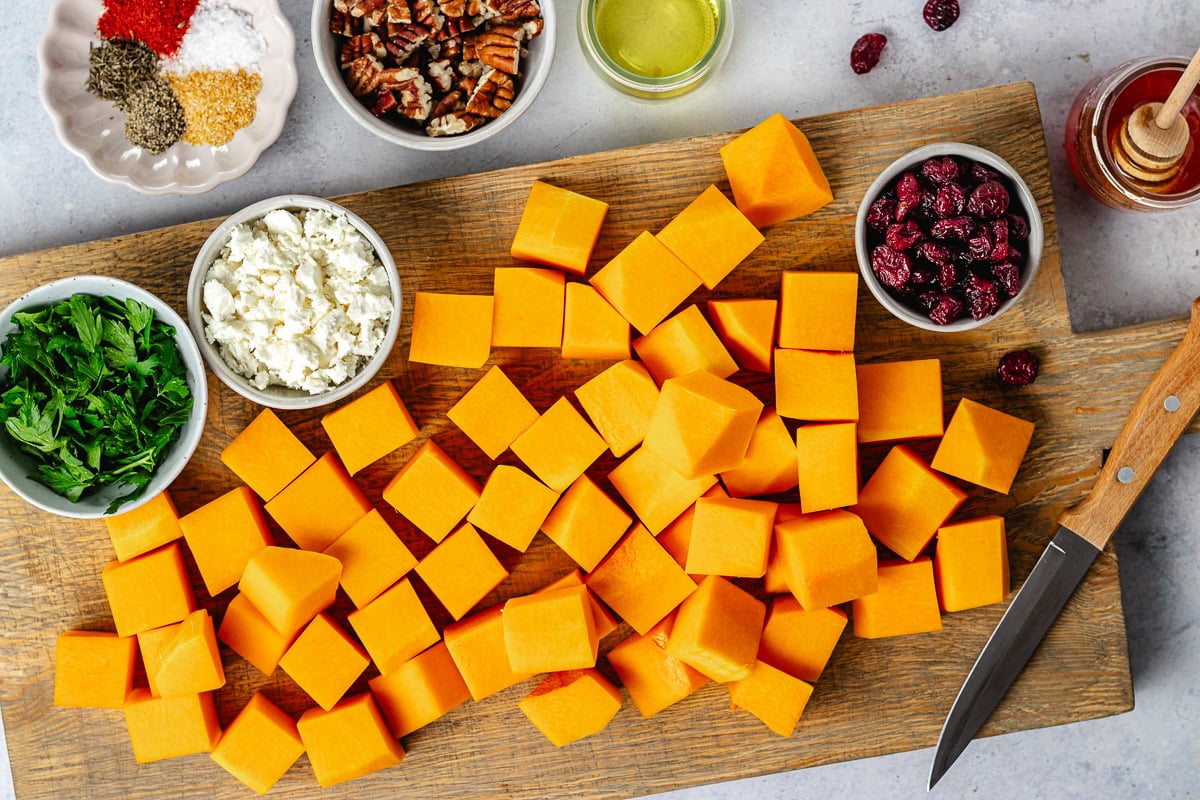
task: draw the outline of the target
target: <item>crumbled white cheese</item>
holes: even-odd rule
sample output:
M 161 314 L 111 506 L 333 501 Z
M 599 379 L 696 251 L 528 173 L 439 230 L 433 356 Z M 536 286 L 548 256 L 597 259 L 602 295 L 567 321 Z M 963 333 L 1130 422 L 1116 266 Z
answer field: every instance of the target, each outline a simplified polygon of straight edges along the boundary
M 313 209 L 294 212 L 280 208 L 253 222 L 233 227 L 225 246 L 208 270 L 203 287 L 205 337 L 216 346 L 223 361 L 259 389 L 278 384 L 317 395 L 351 378 L 380 347 L 392 314 L 392 295 L 387 273 L 368 240 L 343 216 Z

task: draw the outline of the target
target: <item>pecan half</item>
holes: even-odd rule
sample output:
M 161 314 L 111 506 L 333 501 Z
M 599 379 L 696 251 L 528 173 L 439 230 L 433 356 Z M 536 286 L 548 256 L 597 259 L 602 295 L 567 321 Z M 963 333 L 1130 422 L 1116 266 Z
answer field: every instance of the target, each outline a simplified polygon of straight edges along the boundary
M 515 21 L 535 18 L 541 15 L 541 8 L 538 0 L 491 0 L 491 4 L 500 18 L 506 21 Z
M 491 118 L 498 117 L 511 106 L 515 96 L 515 87 L 512 77 L 497 69 L 489 69 L 482 77 L 467 102 L 466 113 Z
M 400 62 L 404 61 L 416 51 L 418 47 L 429 38 L 429 29 L 416 23 L 400 27 L 388 40 L 385 45 L 386 51 L 395 59 Z
M 377 27 L 383 22 L 386 12 L 386 0 L 351 0 L 349 11 L 351 17 L 362 18 L 373 27 Z
M 467 0 L 437 0 L 438 7 L 445 16 L 449 18 L 456 18 L 463 17 L 466 12 L 466 6 Z
M 520 57 L 520 41 L 523 35 L 522 29 L 518 26 L 496 26 L 480 34 L 475 40 L 475 47 L 478 59 L 485 65 L 512 75 L 517 74 Z
M 455 111 L 461 111 L 465 109 L 465 95 L 463 91 L 457 89 L 444 95 L 436 104 L 430 114 L 432 118 L 440 117 Z
M 436 0 L 411 0 L 411 5 L 414 21 L 428 28 L 431 32 L 440 30 L 445 22 L 445 18 L 439 9 Z
M 355 35 L 356 27 L 354 19 L 345 11 L 334 10 L 331 14 L 330 23 L 330 32 L 338 36 L 349 37 Z
M 449 92 L 453 87 L 456 75 L 452 65 L 450 59 L 444 58 L 430 61 L 426 64 L 425 71 L 427 76 L 435 88 L 441 93 Z
M 397 24 L 402 25 L 411 24 L 413 20 L 412 12 L 408 0 L 387 0 L 387 12 L 386 19 L 389 24 Z
M 390 112 L 398 108 L 398 102 L 393 92 L 380 88 L 377 92 L 376 97 L 376 101 L 371 110 L 374 115 L 378 117 L 384 117 Z
M 372 55 L 364 55 L 350 63 L 345 70 L 346 83 L 354 95 L 360 97 L 374 92 L 378 88 L 382 67 L 381 62 Z
M 365 55 L 371 55 L 378 59 L 384 58 L 387 53 L 382 40 L 376 32 L 371 32 L 354 36 L 346 40 L 341 49 L 339 65 L 343 69 L 347 68 L 353 61 Z
M 427 123 L 426 132 L 431 136 L 438 136 L 457 135 L 468 132 L 488 120 L 486 118 L 469 114 L 464 111 L 456 111 L 432 119 Z

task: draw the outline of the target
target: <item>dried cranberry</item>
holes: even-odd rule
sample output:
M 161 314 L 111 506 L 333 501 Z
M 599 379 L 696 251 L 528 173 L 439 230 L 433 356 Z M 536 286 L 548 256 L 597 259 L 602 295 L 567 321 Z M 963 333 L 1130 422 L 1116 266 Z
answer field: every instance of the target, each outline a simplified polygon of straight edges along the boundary
M 1007 256 L 1009 245 L 1009 228 L 1007 219 L 1000 219 L 992 222 L 990 226 L 990 231 L 993 242 L 993 249 L 988 259 L 994 262 L 1003 262 Z
M 1008 207 L 1010 199 L 1008 191 L 998 180 L 988 180 L 983 182 L 972 191 L 967 203 L 967 209 L 969 213 L 978 218 L 986 220 L 996 219 L 1004 214 Z
M 930 284 L 937 280 L 939 273 L 938 268 L 925 265 L 914 264 L 912 267 L 910 283 L 920 286 Z
M 1015 386 L 1022 387 L 1029 385 L 1037 378 L 1040 366 L 1040 361 L 1037 355 L 1027 350 L 1007 352 L 999 361 L 997 372 L 999 379 L 1005 383 Z
M 941 267 L 951 263 L 955 255 L 953 251 L 946 245 L 931 241 L 922 241 L 917 246 L 917 252 L 918 256 L 931 264 L 935 266 Z
M 1024 215 L 1010 212 L 1007 216 L 1007 220 L 1011 237 L 1023 239 L 1029 237 L 1029 228 L 1027 219 Z
M 934 210 L 937 216 L 941 218 L 946 218 L 961 215 L 966 205 L 966 194 L 962 186 L 956 183 L 946 183 L 938 188 L 935 199 Z
M 962 316 L 964 308 L 961 299 L 949 294 L 940 294 L 934 301 L 928 313 L 930 320 L 939 325 L 947 325 L 957 320 Z
M 968 300 L 972 317 L 976 320 L 982 320 L 993 315 L 998 310 L 1000 302 L 998 286 L 992 282 L 975 273 L 968 273 L 963 283 L 964 293 Z
M 938 239 L 956 239 L 965 241 L 973 234 L 975 227 L 975 222 L 970 216 L 958 216 L 939 220 L 933 223 L 931 230 L 932 235 Z
M 859 38 L 852 47 L 850 58 L 851 69 L 857 74 L 865 74 L 869 72 L 876 66 L 887 43 L 887 37 L 879 33 L 868 33 Z
M 991 233 L 987 227 L 981 226 L 976 231 L 967 241 L 967 251 L 972 261 L 991 261 L 994 245 Z
M 879 245 L 871 251 L 871 264 L 872 270 L 877 277 L 884 285 L 897 289 L 904 288 L 911 278 L 911 262 L 907 254 L 894 250 L 886 245 Z
M 923 17 L 926 23 L 935 31 L 944 31 L 955 23 L 959 17 L 960 11 L 958 0 L 927 0 L 923 10 Z
M 1015 297 L 1021 289 L 1021 271 L 1018 265 L 1008 262 L 1004 262 L 993 265 L 992 271 L 997 283 L 1005 294 L 1009 297 Z
M 914 173 L 908 172 L 903 174 L 898 183 L 896 189 L 898 200 L 896 215 L 896 220 L 902 222 L 916 209 L 922 204 L 922 189 L 919 181 Z
M 941 292 L 935 291 L 928 291 L 918 295 L 917 300 L 918 304 L 927 312 L 931 310 L 937 303 L 939 299 L 943 296 Z
M 885 238 L 886 244 L 893 249 L 899 251 L 904 251 L 908 250 L 925 238 L 925 234 L 915 221 L 910 220 L 905 222 L 892 225 L 888 227 Z
M 959 166 L 957 161 L 951 156 L 927 158 L 921 165 L 921 175 L 935 185 L 944 185 L 958 180 L 959 174 Z
M 868 225 L 881 233 L 885 232 L 895 219 L 897 202 L 893 197 L 881 196 L 873 202 L 868 211 L 866 221 Z
M 979 162 L 973 162 L 971 169 L 971 178 L 976 183 L 981 183 L 990 180 L 996 180 L 1001 176 L 996 171 Z
M 952 290 L 958 281 L 958 267 L 952 262 L 940 266 L 938 281 L 940 287 L 943 291 L 948 292 Z

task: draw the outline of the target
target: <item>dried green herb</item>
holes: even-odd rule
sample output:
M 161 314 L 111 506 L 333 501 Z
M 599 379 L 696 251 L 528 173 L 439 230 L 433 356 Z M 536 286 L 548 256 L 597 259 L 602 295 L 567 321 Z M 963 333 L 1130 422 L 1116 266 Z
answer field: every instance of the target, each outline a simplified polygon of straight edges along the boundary
M 114 103 L 123 110 L 126 99 L 139 84 L 156 76 L 158 71 L 158 55 L 142 42 L 114 39 L 105 41 L 98 47 L 91 47 L 89 53 L 89 72 L 86 84 L 87 90 L 106 100 Z
M 127 116 L 125 134 L 129 141 L 156 155 L 163 152 L 180 139 L 186 126 L 184 112 L 173 89 L 167 81 L 156 76 L 143 82 L 127 97 L 123 109 Z

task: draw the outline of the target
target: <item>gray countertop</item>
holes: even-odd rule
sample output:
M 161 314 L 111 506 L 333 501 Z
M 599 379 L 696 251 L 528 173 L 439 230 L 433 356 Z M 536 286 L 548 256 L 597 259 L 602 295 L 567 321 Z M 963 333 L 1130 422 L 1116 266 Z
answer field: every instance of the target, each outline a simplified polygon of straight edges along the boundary
M 1021 80 L 1036 84 L 1050 156 L 1064 276 L 1073 326 L 1083 331 L 1183 315 L 1200 289 L 1200 208 L 1158 215 L 1111 212 L 1084 195 L 1069 172 L 1061 146 L 1066 112 L 1076 92 L 1093 76 L 1129 58 L 1159 54 L 1190 55 L 1200 43 L 1195 0 L 1011 0 L 995 3 L 963 2 L 963 17 L 948 31 L 934 34 L 920 19 L 920 0 L 825 3 L 770 0 L 737 1 L 735 42 L 723 68 L 697 92 L 657 106 L 636 103 L 605 88 L 585 64 L 575 33 L 576 1 L 557 1 L 560 33 L 554 70 L 533 108 L 507 131 L 469 150 L 442 154 L 413 153 L 378 140 L 349 119 L 324 88 L 311 55 L 307 2 L 282 2 L 297 35 L 298 92 L 282 136 L 249 173 L 200 196 L 148 197 L 98 179 L 58 141 L 37 97 L 36 41 L 42 30 L 44 6 L 24 7 L 2 0 L 0 39 L 9 43 L 0 53 L 0 215 L 0 256 L 228 214 L 262 197 L 289 192 L 328 196 L 753 125 L 776 110 L 793 118 Z M 975 741 L 935 791 L 940 797 L 1200 798 L 1200 694 L 1192 671 L 1200 661 L 1200 501 L 1194 488 L 1200 471 L 1200 437 L 1182 439 L 1116 537 L 1137 708 L 1117 717 Z M 660 795 L 675 800 L 817 797 L 922 798 L 932 752 L 922 750 Z M 875 30 L 891 39 L 879 66 L 867 76 L 854 76 L 847 67 L 849 47 L 860 34 Z M 12 798 L 6 758 L 0 760 L 0 800 Z

